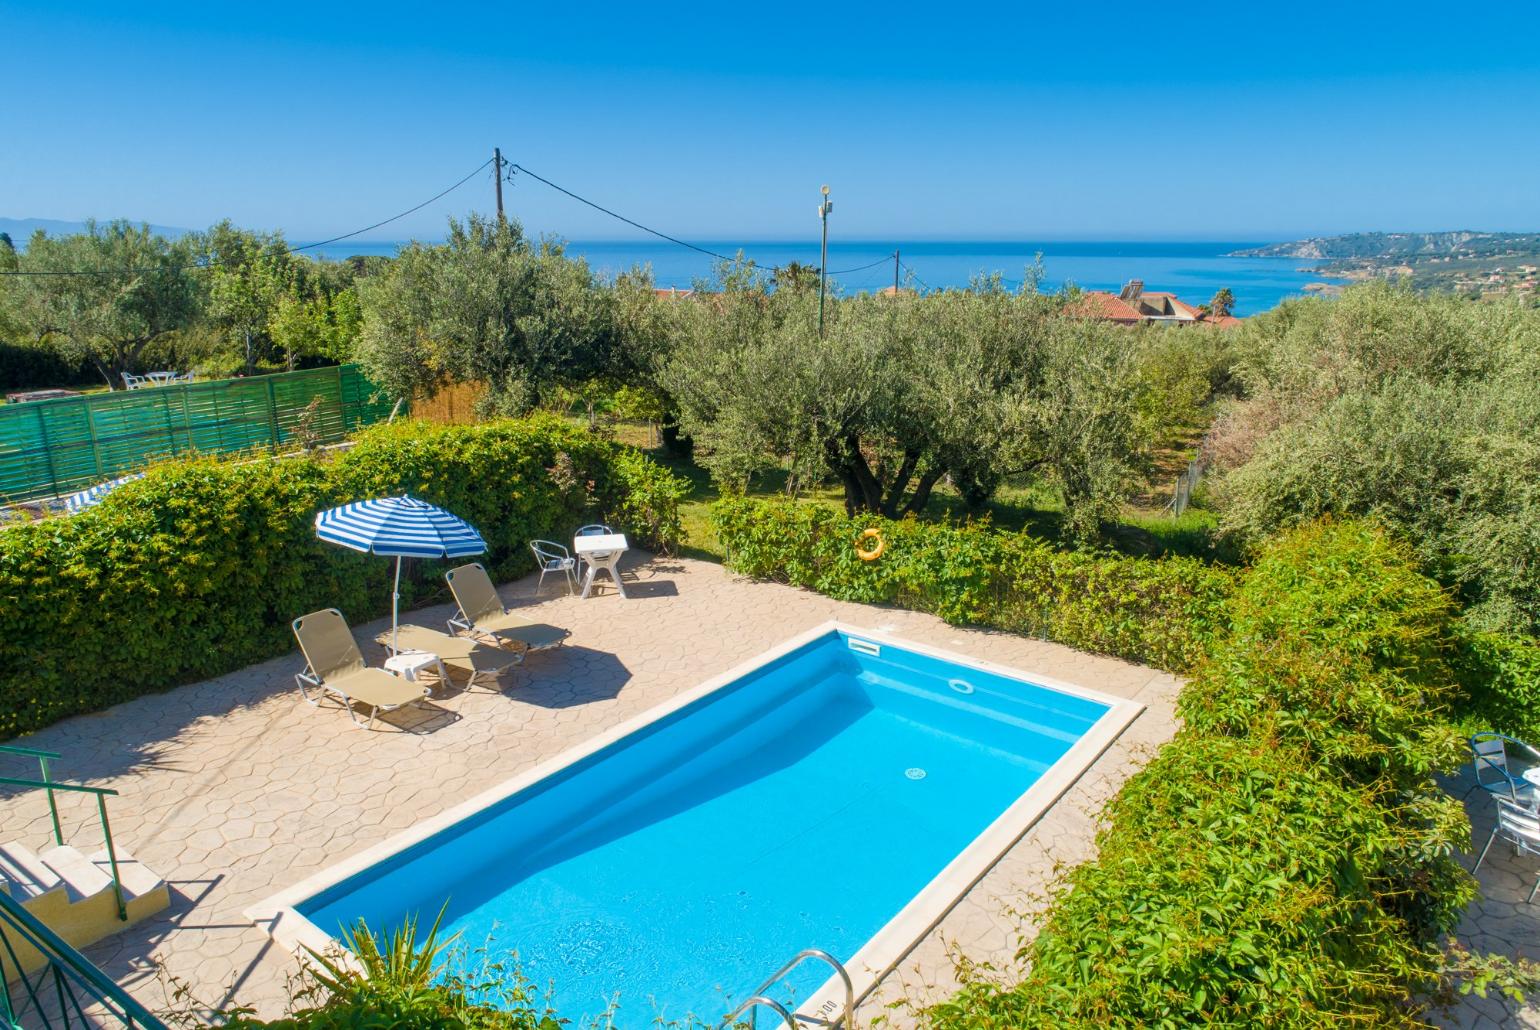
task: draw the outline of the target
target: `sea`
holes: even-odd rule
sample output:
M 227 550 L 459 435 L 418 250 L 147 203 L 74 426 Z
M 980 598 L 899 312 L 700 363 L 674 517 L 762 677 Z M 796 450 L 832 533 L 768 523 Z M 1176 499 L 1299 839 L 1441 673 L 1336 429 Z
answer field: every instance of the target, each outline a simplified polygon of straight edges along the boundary
M 980 276 L 998 274 L 1007 286 L 1017 288 L 1040 267 L 1039 288 L 1052 291 L 1071 283 L 1084 289 L 1117 291 L 1132 278 L 1142 280 L 1146 290 L 1172 292 L 1191 304 L 1206 303 L 1218 290 L 1229 287 L 1235 298 L 1235 313 L 1244 316 L 1268 310 L 1287 298 L 1304 296 L 1307 283 L 1331 281 L 1305 269 L 1309 260 L 1296 258 L 1237 258 L 1228 253 L 1276 241 L 936 241 L 912 243 L 830 241 L 828 262 L 836 289 L 848 294 L 878 290 L 894 284 L 894 250 L 898 251 L 900 285 L 924 290 L 966 286 Z M 582 257 L 601 275 L 610 276 L 640 266 L 650 267 L 657 286 L 684 289 L 709 284 L 718 259 L 667 241 L 566 241 L 568 255 Z M 688 241 L 701 249 L 730 257 L 740 253 L 765 268 L 796 262 L 815 267 L 820 263 L 817 239 L 806 242 Z M 338 261 L 352 255 L 393 255 L 402 244 L 396 241 L 346 242 L 308 249 L 305 253 Z

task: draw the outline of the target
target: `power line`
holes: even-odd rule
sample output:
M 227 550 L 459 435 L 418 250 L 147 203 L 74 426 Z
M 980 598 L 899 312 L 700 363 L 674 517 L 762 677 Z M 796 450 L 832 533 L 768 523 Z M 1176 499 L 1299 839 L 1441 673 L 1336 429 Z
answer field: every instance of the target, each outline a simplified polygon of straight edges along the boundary
M 490 157 L 462 179 L 430 198 L 402 212 L 362 228 L 325 240 L 296 247 L 286 247 L 284 253 L 291 254 L 325 246 L 351 238 L 401 219 L 441 199 L 467 183 L 494 161 Z M 28 270 L 0 271 L 0 275 L 11 276 L 74 276 L 97 275 L 135 275 L 145 269 L 122 269 L 50 270 Z M 223 261 L 200 261 L 177 267 L 177 270 L 194 269 L 208 269 L 227 263 Z
M 925 281 L 919 277 L 912 268 L 906 263 L 900 262 L 902 268 L 912 276 L 919 285 L 927 291 L 931 289 Z
M 398 214 L 369 226 L 324 241 L 288 248 L 288 252 L 293 253 L 327 245 L 350 238 L 383 226 L 413 213 L 437 201 L 467 183 L 496 159 L 489 158 L 463 178 L 433 197 Z
M 688 242 L 640 223 L 561 186 L 535 173 L 518 163 L 510 161 L 509 168 L 524 173 L 553 189 L 598 211 L 647 233 L 697 252 L 723 261 L 734 262 L 737 258 L 721 254 Z
M 849 274 L 866 270 L 877 266 L 886 264 L 894 258 L 894 254 L 889 254 L 868 264 L 852 268 L 841 270 L 832 270 L 826 274 L 834 276 Z

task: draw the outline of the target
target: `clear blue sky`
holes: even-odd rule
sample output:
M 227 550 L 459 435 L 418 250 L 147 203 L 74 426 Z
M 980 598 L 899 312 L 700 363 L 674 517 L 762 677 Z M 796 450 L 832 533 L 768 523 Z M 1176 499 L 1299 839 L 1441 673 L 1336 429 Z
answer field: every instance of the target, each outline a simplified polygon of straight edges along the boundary
M 511 159 L 639 219 L 698 240 L 783 239 L 816 233 L 817 186 L 832 184 L 837 232 L 847 239 L 1289 238 L 1299 234 L 1381 229 L 1540 229 L 1540 3 L 1074 4 L 827 5 L 821 17 L 791 3 L 643 4 L 439 4 L 99 3 L 0 4 L 0 217 L 124 217 L 197 228 L 223 217 L 304 240 L 351 230 L 419 202 L 465 174 L 500 144 Z M 530 228 L 578 239 L 630 238 L 631 232 L 527 180 L 509 189 L 506 203 Z M 480 181 L 372 238 L 437 237 L 446 214 L 491 207 L 491 181 Z

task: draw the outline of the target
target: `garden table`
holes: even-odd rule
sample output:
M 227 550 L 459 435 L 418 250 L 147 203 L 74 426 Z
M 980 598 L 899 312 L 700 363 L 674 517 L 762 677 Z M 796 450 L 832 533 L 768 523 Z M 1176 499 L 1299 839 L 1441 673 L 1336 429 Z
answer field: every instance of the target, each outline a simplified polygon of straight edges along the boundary
M 591 591 L 596 573 L 601 568 L 608 572 L 623 599 L 627 596 L 618 571 L 618 561 L 629 545 L 624 534 L 598 534 L 575 537 L 573 549 L 587 564 L 580 597 L 587 598 Z

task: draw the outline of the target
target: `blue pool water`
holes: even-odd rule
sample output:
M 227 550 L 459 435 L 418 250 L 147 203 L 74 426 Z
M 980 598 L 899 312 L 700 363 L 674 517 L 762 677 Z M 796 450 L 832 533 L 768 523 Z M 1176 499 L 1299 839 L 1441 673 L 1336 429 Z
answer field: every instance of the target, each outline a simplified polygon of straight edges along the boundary
M 718 1019 L 795 952 L 815 945 L 846 961 L 1108 711 L 1098 702 L 883 644 L 877 656 L 857 652 L 845 634 L 832 631 L 296 907 L 327 933 L 363 917 L 375 928 L 391 927 L 413 912 L 428 923 L 447 900 L 446 925 L 472 947 L 493 939 L 492 952 L 516 951 L 525 973 L 538 983 L 555 982 L 557 1008 L 569 1019 L 595 1015 L 617 1000 L 618 1026 L 647 1025 L 653 1017 Z M 811 969 L 786 990 L 810 991 L 828 971 Z

